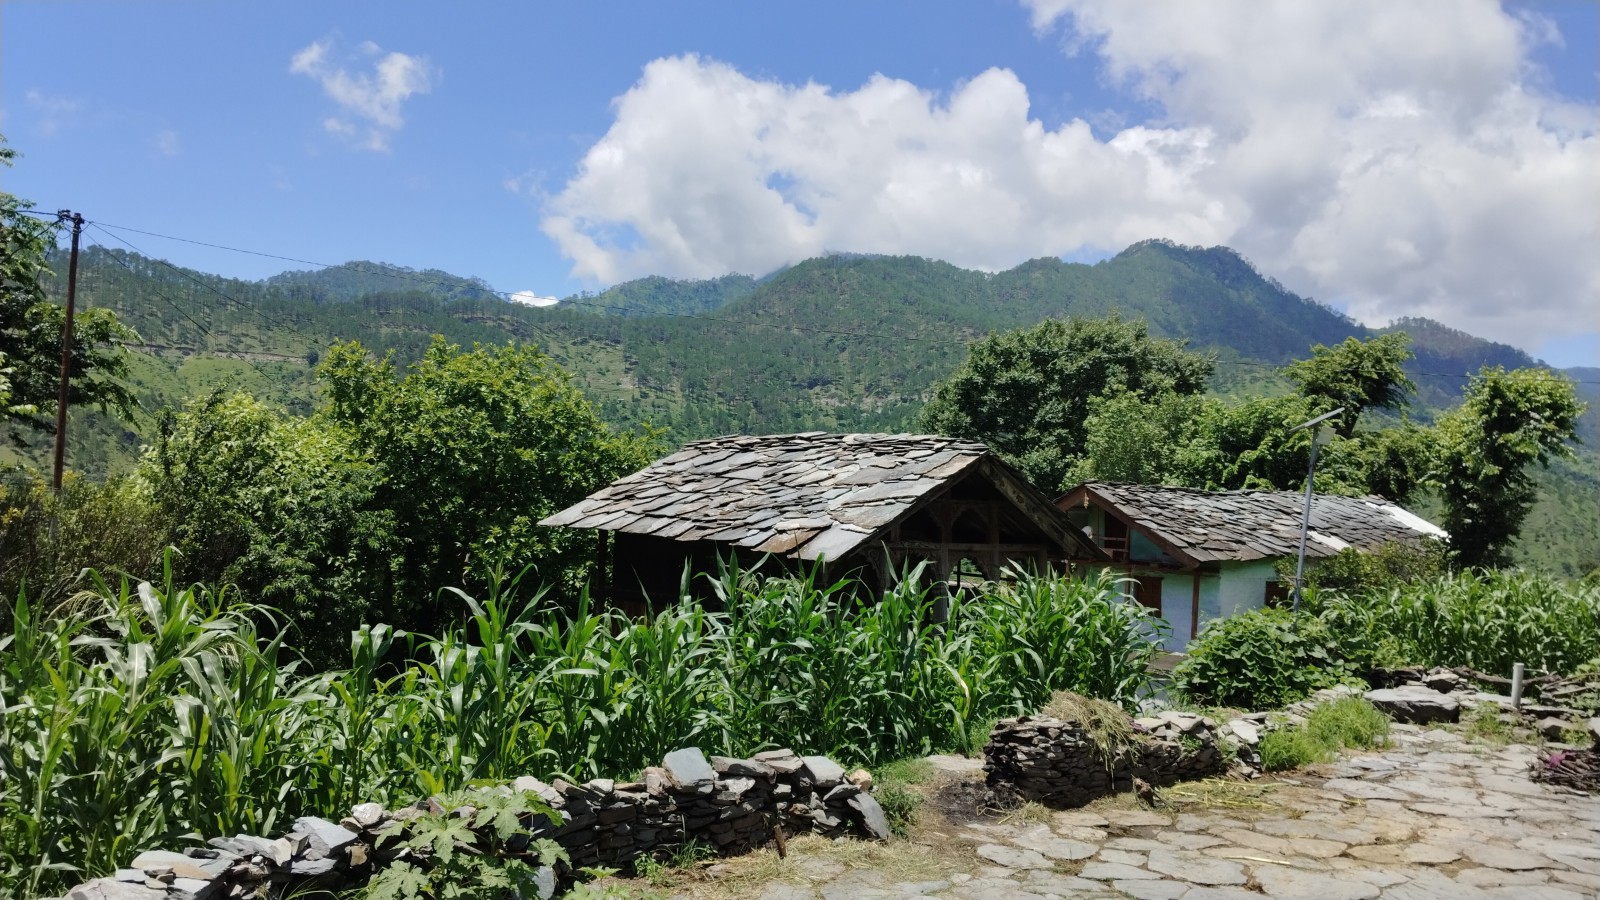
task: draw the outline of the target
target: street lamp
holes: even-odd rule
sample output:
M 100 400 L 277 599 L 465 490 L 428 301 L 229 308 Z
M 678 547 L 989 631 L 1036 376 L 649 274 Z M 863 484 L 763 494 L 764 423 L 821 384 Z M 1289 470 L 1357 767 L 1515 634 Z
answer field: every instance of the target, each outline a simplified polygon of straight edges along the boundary
M 1319 447 L 1332 438 L 1324 439 L 1319 426 L 1324 422 L 1344 412 L 1344 406 L 1297 425 L 1287 433 L 1291 435 L 1308 428 L 1314 430 L 1307 478 L 1302 521 L 1300 532 L 1292 611 L 1297 613 L 1301 602 L 1303 586 L 1303 577 L 1313 489 L 1313 478 Z

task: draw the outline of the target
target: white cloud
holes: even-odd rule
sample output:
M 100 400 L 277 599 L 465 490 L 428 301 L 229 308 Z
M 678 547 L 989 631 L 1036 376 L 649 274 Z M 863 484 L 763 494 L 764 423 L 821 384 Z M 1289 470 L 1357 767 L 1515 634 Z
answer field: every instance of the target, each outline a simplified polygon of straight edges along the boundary
M 28 89 L 24 95 L 25 104 L 36 113 L 36 126 L 40 135 L 44 137 L 53 137 L 67 124 L 75 119 L 83 104 L 79 99 L 66 96 L 47 94 L 37 89 Z
M 1581 321 L 1592 327 L 1600 268 L 1600 147 L 1595 106 L 1570 104 L 1538 93 L 1529 51 L 1549 30 L 1482 0 L 1427 3 L 1216 0 L 1208 3 L 1042 0 L 1034 5 L 1036 28 L 1079 52 L 1098 54 L 1108 78 L 1159 107 L 1162 117 L 1098 139 L 1083 120 L 1048 129 L 1030 116 L 1027 90 L 1011 71 L 991 68 L 943 95 L 879 75 L 853 91 L 751 78 L 722 63 L 690 56 L 656 60 L 615 104 L 615 122 L 584 157 L 576 175 L 546 202 L 543 229 L 573 261 L 573 274 L 602 284 L 647 274 L 694 276 L 769 269 L 831 249 L 926 255 L 993 271 L 1032 257 L 1123 245 L 1148 237 L 1233 246 L 1298 291 L 1345 305 L 1369 322 L 1426 314 L 1486 336 L 1530 346 Z
M 182 150 L 181 144 L 178 134 L 170 128 L 157 133 L 151 141 L 158 155 L 169 158 L 178 156 Z
M 532 291 L 525 290 L 516 292 L 509 297 L 510 302 L 537 307 L 547 307 L 559 304 L 560 300 L 553 296 L 541 296 Z
M 290 73 L 307 75 L 320 84 L 324 91 L 341 109 L 341 114 L 324 118 L 323 127 L 330 133 L 369 149 L 383 151 L 389 149 L 389 138 L 403 127 L 402 105 L 414 95 L 429 93 L 439 73 L 426 57 L 394 52 L 385 54 L 379 46 L 367 40 L 357 47 L 361 57 L 376 58 L 368 72 L 354 72 L 331 60 L 332 41 L 317 41 L 300 50 L 290 60 Z

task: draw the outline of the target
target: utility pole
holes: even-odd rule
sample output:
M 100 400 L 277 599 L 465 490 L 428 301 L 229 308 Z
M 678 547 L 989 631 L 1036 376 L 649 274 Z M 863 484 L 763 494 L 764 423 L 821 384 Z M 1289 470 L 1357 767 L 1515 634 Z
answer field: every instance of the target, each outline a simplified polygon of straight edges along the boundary
M 63 479 L 68 408 L 70 385 L 69 381 L 73 343 L 73 330 L 75 311 L 75 296 L 80 240 L 81 234 L 85 221 L 81 214 L 62 209 L 58 214 L 58 222 L 71 221 L 72 233 L 66 305 L 62 336 L 62 346 L 54 454 L 53 489 L 58 495 L 61 491 Z

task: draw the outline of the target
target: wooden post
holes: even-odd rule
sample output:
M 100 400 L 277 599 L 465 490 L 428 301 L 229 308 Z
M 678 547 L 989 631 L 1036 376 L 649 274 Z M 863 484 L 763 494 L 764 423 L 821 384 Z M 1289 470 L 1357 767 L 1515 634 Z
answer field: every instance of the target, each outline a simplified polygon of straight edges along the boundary
M 1198 620 L 1200 613 L 1200 594 L 1201 590 L 1200 581 L 1200 572 L 1196 570 L 1193 576 L 1193 589 L 1191 623 L 1191 641 L 1197 636 L 1198 628 Z

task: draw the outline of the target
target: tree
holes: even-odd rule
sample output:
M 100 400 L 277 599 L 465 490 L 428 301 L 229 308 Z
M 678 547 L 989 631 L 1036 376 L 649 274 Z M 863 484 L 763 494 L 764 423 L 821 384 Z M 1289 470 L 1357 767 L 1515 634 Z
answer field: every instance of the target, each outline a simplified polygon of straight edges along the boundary
M 1293 363 L 1284 368 L 1284 375 L 1297 385 L 1302 396 L 1324 402 L 1328 410 L 1343 407 L 1344 411 L 1333 423 L 1335 433 L 1344 438 L 1353 437 L 1360 414 L 1370 408 L 1401 410 L 1416 387 L 1403 370 L 1403 364 L 1412 357 L 1409 335 L 1397 332 L 1362 341 L 1352 337 L 1332 348 L 1319 344 L 1313 346 L 1311 358 Z
M 288 416 L 243 393 L 216 392 L 163 421 L 160 434 L 141 465 L 141 475 L 168 525 L 180 576 L 185 580 L 236 585 L 249 600 L 283 611 L 300 633 L 296 645 L 318 666 L 347 661 L 349 633 L 364 621 L 385 621 L 405 629 L 416 624 L 394 594 L 394 573 L 402 554 L 392 513 L 374 503 L 382 473 L 352 445 L 350 438 L 330 423 Z
M 920 418 L 921 426 L 934 433 L 983 441 L 1047 492 L 1070 487 L 1069 478 L 1084 454 L 1092 398 L 1124 393 L 1148 400 L 1170 394 L 1191 395 L 1203 392 L 1214 366 L 1211 357 L 1185 350 L 1183 342 L 1151 338 L 1143 320 L 1126 321 L 1114 316 L 1104 319 L 1047 320 L 1033 327 L 994 334 L 971 345 L 968 357 L 947 380 L 937 385 Z
M 574 588 L 597 554 L 594 533 L 538 527 L 536 523 L 620 476 L 640 468 L 657 453 L 656 435 L 616 433 L 600 420 L 567 373 L 536 349 L 516 346 L 460 348 L 438 337 L 403 377 L 389 359 L 376 360 L 356 343 L 337 344 L 326 352 L 320 371 L 329 403 L 319 416 L 348 435 L 353 447 L 383 473 L 373 503 L 392 514 L 402 552 L 395 590 L 420 599 L 447 586 L 481 587 L 487 571 L 500 562 L 515 568 L 534 563 L 538 579 L 557 587 Z
M 22 212 L 26 204 L 13 195 L 0 190 L 0 373 L 7 387 L 0 391 L 0 423 L 4 423 L 14 444 L 25 444 L 23 429 L 54 433 L 53 415 L 57 406 L 64 310 L 50 301 L 44 284 L 49 274 L 47 252 L 54 246 L 59 224 L 49 219 L 37 219 Z M 114 407 L 122 417 L 130 417 L 137 406 L 135 398 L 118 380 L 126 376 L 126 352 L 112 345 L 137 338 L 107 309 L 80 310 L 75 319 L 72 368 L 69 372 L 69 403 L 96 405 L 103 411 Z M 10 167 L 18 154 L 0 138 L 0 166 Z
M 1499 366 L 1482 369 L 1470 382 L 1462 404 L 1441 417 L 1437 426 L 1437 454 L 1430 480 L 1439 488 L 1445 507 L 1443 527 L 1449 532 L 1451 550 L 1459 563 L 1469 566 L 1502 566 L 1535 498 L 1537 490 L 1528 469 L 1534 462 L 1545 467 L 1552 456 L 1571 456 L 1567 443 L 1575 439 L 1576 422 L 1586 406 L 1577 399 L 1574 385 L 1566 378 L 1544 369 L 1519 369 L 1508 371 Z

